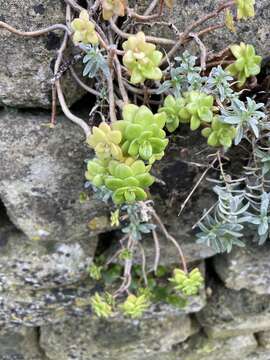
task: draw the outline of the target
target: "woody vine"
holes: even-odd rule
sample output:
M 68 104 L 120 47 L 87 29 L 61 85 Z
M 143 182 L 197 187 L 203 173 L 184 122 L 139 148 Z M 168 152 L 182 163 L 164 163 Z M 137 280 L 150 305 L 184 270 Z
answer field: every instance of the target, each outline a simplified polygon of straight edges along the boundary
M 55 63 L 52 85 L 52 105 L 51 128 L 56 122 L 56 98 L 67 117 L 83 129 L 88 146 L 96 152 L 94 158 L 88 161 L 86 175 L 87 183 L 102 200 L 111 202 L 115 208 L 111 213 L 112 226 L 122 227 L 123 237 L 119 240 L 120 248 L 110 259 L 100 259 L 88 269 L 92 278 L 104 283 L 104 293 L 96 293 L 90 300 L 94 312 L 101 317 L 108 317 L 118 310 L 133 318 L 141 316 L 156 301 L 164 301 L 176 306 L 184 306 L 190 297 L 198 294 L 203 286 L 203 277 L 198 268 L 188 269 L 179 241 L 170 235 L 158 215 L 151 200 L 149 189 L 156 179 L 151 174 L 151 169 L 155 162 L 162 159 L 169 141 L 169 134 L 187 124 L 191 131 L 200 130 L 208 145 L 215 149 L 213 159 L 181 207 L 181 212 L 209 170 L 214 167 L 220 174 L 213 189 L 218 198 L 216 204 L 205 212 L 196 224 L 200 230 L 197 235 L 198 241 L 214 248 L 216 252 L 230 252 L 233 246 L 243 246 L 244 225 L 249 225 L 261 245 L 269 236 L 269 208 L 268 175 L 270 170 L 269 139 L 269 125 L 264 104 L 249 96 L 250 89 L 256 87 L 256 76 L 260 73 L 262 58 L 257 55 L 252 45 L 243 43 L 229 45 L 218 53 L 208 52 L 203 41 L 204 37 L 218 29 L 224 28 L 233 32 L 237 31 L 237 22 L 246 20 L 255 15 L 255 0 L 235 0 L 222 3 L 212 12 L 191 23 L 184 32 L 180 32 L 174 24 L 160 20 L 165 7 L 173 10 L 174 0 L 153 0 L 142 15 L 130 7 L 126 0 L 104 0 L 88 1 L 85 9 L 74 0 L 66 0 L 66 24 L 55 24 L 45 29 L 29 32 L 22 32 L 1 21 L 0 27 L 20 36 L 40 36 L 54 30 L 64 30 L 64 38 Z M 88 122 L 73 114 L 68 108 L 61 87 L 61 77 L 65 71 L 70 71 L 77 83 L 96 98 L 96 104 L 90 114 L 101 117 L 99 126 L 90 127 Z M 159 265 L 161 255 L 157 229 L 175 246 L 179 256 L 179 266 L 170 274 L 170 270 Z M 229 149 L 237 146 L 247 147 L 248 156 L 240 177 L 225 172 L 224 167 Z M 63 53 L 70 40 L 80 51 L 79 59 L 84 63 L 83 76 L 93 79 L 93 88 L 86 84 L 77 76 L 71 62 L 63 63 Z M 152 234 L 155 257 L 152 267 L 148 270 L 141 240 L 146 233 Z M 158 24 L 168 27 L 172 34 L 172 38 L 157 37 L 144 34 L 148 28 Z M 184 48 L 193 40 L 197 46 L 199 57 L 192 56 Z M 141 266 L 133 265 L 133 255 L 137 248 L 141 254 Z M 207 25 L 210 19 L 217 19 L 216 25 Z M 108 278 L 110 286 L 105 285 Z

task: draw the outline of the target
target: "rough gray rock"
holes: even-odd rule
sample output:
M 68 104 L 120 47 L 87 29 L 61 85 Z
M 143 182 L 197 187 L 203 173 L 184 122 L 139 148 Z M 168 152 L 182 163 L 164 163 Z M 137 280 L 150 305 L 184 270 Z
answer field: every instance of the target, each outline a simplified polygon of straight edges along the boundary
M 88 241 L 69 244 L 55 244 L 52 246 L 45 246 L 39 242 L 35 241 L 30 241 L 20 232 L 16 229 L 3 233 L 0 227 L 0 236 L 2 240 L 0 247 L 0 295 L 11 291 L 16 292 L 22 291 L 31 293 L 31 291 L 59 288 L 61 286 L 69 286 L 83 280 L 88 277 L 88 267 L 91 263 L 94 255 L 95 245 L 97 241 L 96 237 L 91 239 L 92 245 L 90 247 Z
M 217 284 L 213 284 L 213 295 L 201 312 L 196 315 L 199 322 L 209 337 L 219 339 L 254 333 L 262 331 L 270 330 L 270 297 L 267 295 L 257 295 L 246 290 L 236 291 L 225 288 Z
M 267 242 L 263 246 L 259 246 L 253 243 L 248 242 L 245 248 L 235 248 L 231 253 L 222 255 L 215 257 L 214 262 L 215 269 L 219 276 L 227 287 L 237 290 L 246 289 L 261 294 L 270 294 L 270 246 Z
M 2 55 L 0 59 L 0 104 L 16 107 L 36 107 L 49 108 L 51 101 L 51 87 L 50 80 L 53 76 L 53 66 L 57 50 L 61 43 L 63 36 L 63 30 L 58 30 L 39 37 L 31 38 L 24 38 L 0 29 L 0 47 Z M 15 0 L 10 1 L 0 0 L 0 20 L 4 21 L 16 28 L 20 30 L 28 31 L 40 29 L 58 23 L 65 23 L 65 7 L 63 1 L 53 0 L 31 0 L 27 1 Z M 63 76 L 62 83 L 63 88 L 69 103 L 72 103 L 79 99 L 84 93 L 78 86 L 68 73 Z
M 213 31 L 203 37 L 202 39 L 209 51 L 218 51 L 233 43 L 239 43 L 242 41 L 249 44 L 253 44 L 260 55 L 269 56 L 270 38 L 269 21 L 270 15 L 269 0 L 261 0 L 256 2 L 256 16 L 253 18 L 249 18 L 248 21 L 243 21 L 237 25 L 237 32 L 233 33 L 225 28 Z M 175 4 L 172 11 L 167 10 L 162 19 L 174 23 L 182 33 L 192 22 L 213 11 L 222 3 L 220 0 L 175 0 Z M 159 25 L 151 29 L 153 34 L 158 34 L 158 36 L 175 37 L 173 29 L 168 30 L 168 27 Z M 214 19 L 207 22 L 207 25 L 202 28 L 196 28 L 194 31 L 200 30 L 210 25 L 216 25 L 218 20 Z M 141 0 L 139 3 L 139 7 L 142 9 L 150 3 L 146 0 Z M 196 44 L 192 44 L 192 48 L 199 52 Z M 133 5 L 138 5 L 138 3 L 133 1 Z M 222 23 L 222 17 L 220 17 L 220 21 L 217 23 Z
M 269 360 L 270 358 L 270 351 L 259 350 L 259 351 L 254 352 L 249 355 L 245 360 Z
M 83 360 L 95 359 L 98 360 L 135 360 L 144 359 L 147 355 L 156 354 L 156 356 L 171 349 L 174 344 L 182 342 L 197 331 L 197 327 L 193 325 L 189 317 L 165 308 L 151 312 L 142 319 L 138 320 L 132 320 L 118 317 L 107 320 L 103 320 L 85 316 L 75 322 L 73 319 L 58 324 L 41 327 L 41 346 L 49 360 L 64 360 L 73 358 Z
M 91 237 L 97 233 L 110 229 L 110 225 L 104 204 L 91 198 L 85 204 L 80 202 L 80 194 L 84 189 L 84 160 L 92 155 L 85 144 L 83 135 L 80 129 L 64 117 L 58 117 L 56 129 L 50 129 L 44 125 L 49 121 L 47 114 L 37 113 L 27 113 L 7 112 L 1 111 L 0 116 L 0 197 L 6 206 L 9 216 L 15 225 L 23 231 L 30 239 L 41 240 L 49 240 L 62 242 L 76 242 L 76 240 L 89 240 L 89 247 L 97 245 L 95 241 L 91 243 Z
M 270 331 L 264 331 L 256 334 L 259 345 L 263 347 L 264 349 L 269 350 L 270 350 Z
M 91 316 L 90 297 L 96 292 L 97 285 L 89 280 L 85 280 L 77 283 L 66 286 L 59 285 L 58 287 L 33 291 L 29 291 L 29 288 L 21 289 L 15 289 L 12 291 L 2 291 L 0 294 L 0 326 L 7 327 L 12 329 L 18 325 L 30 327 L 38 327 L 49 323 L 56 324 L 54 323 L 64 322 L 67 317 L 72 318 L 73 323 L 77 323 L 78 317 L 87 317 Z
M 3 328 L 0 331 L 0 356 L 1 360 L 46 360 L 42 351 L 39 346 L 37 329 L 31 328 L 21 327 L 17 327 L 11 331 L 7 329 Z
M 222 340 L 208 339 L 202 332 L 193 336 L 185 342 L 177 346 L 175 346 L 173 351 L 162 354 L 158 358 L 158 360 L 217 360 L 215 359 L 224 360 L 245 360 L 247 355 L 254 351 L 256 349 L 257 345 L 255 338 L 251 335 L 240 336 L 236 336 L 232 338 Z M 148 357 L 144 360 L 155 360 L 156 358 L 152 357 Z

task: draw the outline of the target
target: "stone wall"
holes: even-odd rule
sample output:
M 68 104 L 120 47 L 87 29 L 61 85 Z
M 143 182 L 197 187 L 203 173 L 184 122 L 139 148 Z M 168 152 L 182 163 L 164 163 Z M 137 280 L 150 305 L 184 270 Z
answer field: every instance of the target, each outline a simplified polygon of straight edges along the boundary
M 82 131 L 59 114 L 54 130 L 46 126 L 50 118 L 51 86 L 52 66 L 62 34 L 58 32 L 38 39 L 24 39 L 0 30 L 0 37 L 0 74 L 0 130 L 0 360 L 206 360 L 270 360 L 270 286 L 269 271 L 270 249 L 268 244 L 261 248 L 251 245 L 227 255 L 216 256 L 211 249 L 195 243 L 194 233 L 190 230 L 204 208 L 213 203 L 213 196 L 208 184 L 203 183 L 181 216 L 177 216 L 181 204 L 202 173 L 193 163 L 203 162 L 209 151 L 204 141 L 195 133 L 177 133 L 171 136 L 170 145 L 165 157 L 154 169 L 155 175 L 162 181 L 152 187 L 152 193 L 157 209 L 165 224 L 183 248 L 189 264 L 197 264 L 206 274 L 206 290 L 191 299 L 185 309 L 177 309 L 161 304 L 152 307 L 141 320 L 130 320 L 119 316 L 108 320 L 97 320 L 90 311 L 89 298 L 98 289 L 97 284 L 89 279 L 87 269 L 93 258 L 100 239 L 99 234 L 108 232 L 107 239 L 114 236 L 108 217 L 109 210 L 91 196 L 86 202 L 80 202 L 80 194 L 84 189 L 84 160 L 93 156 L 84 144 Z M 64 2 L 53 0 L 8 1 L 0 0 L 0 19 L 23 30 L 41 28 L 53 23 L 64 21 Z M 207 48 L 218 49 L 221 44 L 242 40 L 253 43 L 262 55 L 267 55 L 270 47 L 269 27 L 270 11 L 268 0 L 259 0 L 257 4 L 257 17 L 240 27 L 237 35 L 221 32 L 206 39 Z M 203 0 L 191 1 L 177 0 L 173 16 L 181 28 L 190 17 L 196 18 L 204 11 L 211 10 L 218 1 Z M 65 93 L 71 105 L 83 96 L 68 73 L 63 78 Z M 161 237 L 162 264 L 173 267 L 178 261 L 174 249 Z M 145 238 L 144 245 L 148 264 L 153 261 L 153 250 L 149 239 Z M 139 256 L 134 259 L 139 262 Z

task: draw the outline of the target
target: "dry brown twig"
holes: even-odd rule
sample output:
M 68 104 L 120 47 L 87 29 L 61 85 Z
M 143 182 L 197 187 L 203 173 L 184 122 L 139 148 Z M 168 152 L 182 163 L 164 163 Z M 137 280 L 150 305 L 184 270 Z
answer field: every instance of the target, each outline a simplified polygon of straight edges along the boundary
M 26 37 L 38 37 L 48 33 L 52 31 L 58 30 L 62 30 L 64 31 L 69 35 L 71 35 L 71 33 L 69 29 L 66 25 L 60 24 L 55 24 L 46 28 L 38 30 L 25 32 L 26 31 L 21 31 L 17 29 L 2 21 L 0 21 L 0 28 L 6 29 L 6 30 L 19 36 Z
M 213 166 L 217 159 L 217 157 L 214 158 L 214 159 L 208 167 L 207 167 L 198 180 L 195 185 L 190 192 L 182 204 L 180 210 L 178 214 L 178 216 L 180 216 L 187 204 L 190 199 L 198 187 L 205 177 L 208 172 Z
M 162 221 L 154 209 L 152 208 L 151 214 L 152 212 L 153 217 L 156 221 L 160 228 L 164 234 L 167 240 L 171 241 L 177 249 L 179 254 L 183 269 L 184 273 L 188 273 L 188 270 L 185 258 L 181 247 L 174 237 L 170 234 L 169 233 L 166 228 Z
M 156 274 L 158 267 L 160 259 L 160 249 L 159 240 L 157 234 L 158 233 L 154 230 L 152 230 L 152 234 L 155 246 L 155 256 L 154 265 L 153 269 Z

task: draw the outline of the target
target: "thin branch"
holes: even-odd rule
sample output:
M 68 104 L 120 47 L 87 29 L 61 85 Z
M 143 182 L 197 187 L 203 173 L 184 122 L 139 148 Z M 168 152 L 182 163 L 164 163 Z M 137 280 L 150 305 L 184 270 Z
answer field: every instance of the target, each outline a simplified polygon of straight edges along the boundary
M 194 230 L 198 225 L 207 215 L 211 213 L 211 211 L 215 208 L 218 203 L 218 201 L 212 205 L 207 211 L 208 212 L 205 212 L 201 218 L 192 226 L 192 230 Z
M 71 65 L 69 68 L 71 73 L 73 77 L 80 86 L 88 92 L 98 97 L 100 97 L 102 96 L 101 93 L 95 90 L 87 85 L 79 78 L 74 69 Z
M 200 39 L 197 34 L 193 33 L 191 33 L 188 35 L 195 39 L 195 41 L 198 45 L 199 46 L 201 55 L 200 56 L 200 65 L 202 70 L 204 71 L 206 68 L 206 62 L 207 52 L 206 48 L 204 44 Z
M 147 42 L 149 42 L 162 45 L 173 45 L 175 44 L 175 40 L 150 36 L 146 36 L 145 38 Z M 113 20 L 111 18 L 110 23 L 111 27 L 113 31 L 123 38 L 126 39 L 135 34 L 132 34 L 124 32 L 119 28 L 117 26 Z
M 213 166 L 217 159 L 217 157 L 216 156 L 210 165 L 209 165 L 200 177 L 199 179 L 189 194 L 185 200 L 182 204 L 180 210 L 178 214 L 179 217 L 180 215 L 184 209 L 186 205 L 192 196 L 195 191 L 198 187 L 208 172 L 212 167 Z
M 108 55 L 108 62 L 110 70 L 110 72 L 107 77 L 108 92 L 109 100 L 109 105 L 110 121 L 113 122 L 117 121 L 115 105 L 114 91 L 113 80 L 113 69 L 112 62 L 113 64 L 114 53 L 112 49 L 111 50 Z
M 144 282 L 146 287 L 148 286 L 148 282 L 146 272 L 146 261 L 145 252 L 143 247 L 139 241 L 138 244 L 138 245 L 140 249 L 142 258 L 142 271 Z
M 19 36 L 28 37 L 37 37 L 45 34 L 49 32 L 57 30 L 61 30 L 65 31 L 68 35 L 71 35 L 71 33 L 67 26 L 62 24 L 55 24 L 46 28 L 34 31 L 31 31 L 27 32 L 18 30 L 14 28 L 6 23 L 2 21 L 0 21 L 0 28 L 3 28 L 10 32 L 15 34 Z
M 221 60 L 210 62 L 206 64 L 206 68 L 217 67 L 215 66 L 222 65 L 229 65 L 233 63 L 235 61 L 233 60 L 225 60 L 221 59 Z
M 197 33 L 199 37 L 200 37 L 208 33 L 212 33 L 214 31 L 218 29 L 220 29 L 226 26 L 225 24 L 218 24 L 220 25 L 216 25 L 210 26 L 202 30 Z
M 155 253 L 154 268 L 154 272 L 156 273 L 158 268 L 160 257 L 160 247 L 158 238 L 157 234 L 155 230 L 152 230 L 152 234 L 155 246 Z
M 128 16 L 137 20 L 138 21 L 143 21 L 141 22 L 152 20 L 159 18 L 162 14 L 163 8 L 164 0 L 159 0 L 160 5 L 159 10 L 157 14 L 147 15 L 144 14 L 144 15 L 137 14 L 133 9 L 129 8 L 127 8 L 127 12 Z
M 129 103 L 129 99 L 125 88 L 123 80 L 122 75 L 121 65 L 119 60 L 117 56 L 115 56 L 114 59 L 114 61 L 116 69 L 117 76 L 119 87 L 120 92 L 125 105 L 126 104 Z
M 184 33 L 181 34 L 178 41 L 167 54 L 167 58 L 165 56 L 162 60 L 161 65 L 164 65 L 167 61 L 167 59 L 172 57 L 185 42 L 188 41 L 189 35 L 189 34 L 193 29 L 207 21 L 212 18 L 216 17 L 224 10 L 235 5 L 235 1 L 231 1 L 221 6 L 217 9 L 217 10 L 201 18 L 194 22 L 186 29 Z M 208 28 L 202 31 L 205 31 L 203 32 L 198 32 L 198 37 L 207 32 L 212 31 L 213 28 Z M 224 26 L 223 24 L 222 27 Z
M 186 29 L 184 33 L 184 37 L 188 36 L 189 33 L 195 28 L 209 20 L 218 16 L 222 11 L 235 5 L 235 1 L 231 1 L 229 2 L 219 6 L 218 9 L 208 14 L 194 22 Z
M 166 238 L 172 242 L 178 250 L 180 258 L 182 263 L 183 269 L 185 273 L 189 273 L 188 272 L 186 261 L 182 250 L 180 245 L 179 244 L 173 236 L 169 234 L 166 228 L 160 218 L 157 214 L 155 210 L 152 207 L 152 212 L 153 216 L 163 232 Z
M 78 125 L 83 129 L 87 139 L 90 134 L 91 133 L 90 128 L 85 121 L 75 115 L 71 113 L 66 103 L 64 95 L 61 88 L 60 79 L 55 80 L 55 85 L 58 97 L 59 102 L 63 112 L 70 120 Z M 59 50 L 58 53 L 54 68 L 54 72 L 56 75 L 58 71 L 63 57 L 63 53 L 66 47 L 68 39 L 68 35 L 66 31 L 63 41 Z M 67 5 L 66 14 L 67 19 L 71 18 L 70 17 L 70 7 L 71 6 Z
M 54 126 L 56 122 L 56 109 L 57 93 L 56 88 L 54 82 L 52 85 L 52 98 L 51 115 L 51 120 L 50 122 L 52 126 Z
M 145 11 L 144 14 L 144 16 L 147 16 L 148 15 L 153 11 L 160 1 L 161 0 L 153 0 Z
M 121 285 L 118 290 L 114 293 L 114 296 L 115 298 L 120 295 L 124 292 L 128 291 L 132 279 L 131 275 L 132 265 L 133 264 L 132 259 L 126 259 L 125 262 L 124 268 L 123 281 Z M 133 255 L 134 245 L 134 241 L 130 234 L 128 243 L 127 248 L 131 253 L 131 255 Z
M 144 95 L 145 91 L 144 89 L 136 88 L 138 87 L 133 86 L 130 84 L 125 80 L 123 80 L 123 83 L 124 85 L 129 91 L 139 95 Z M 147 90 L 148 94 L 152 95 L 153 94 L 160 95 L 157 92 L 158 89 L 150 89 L 148 88 Z

